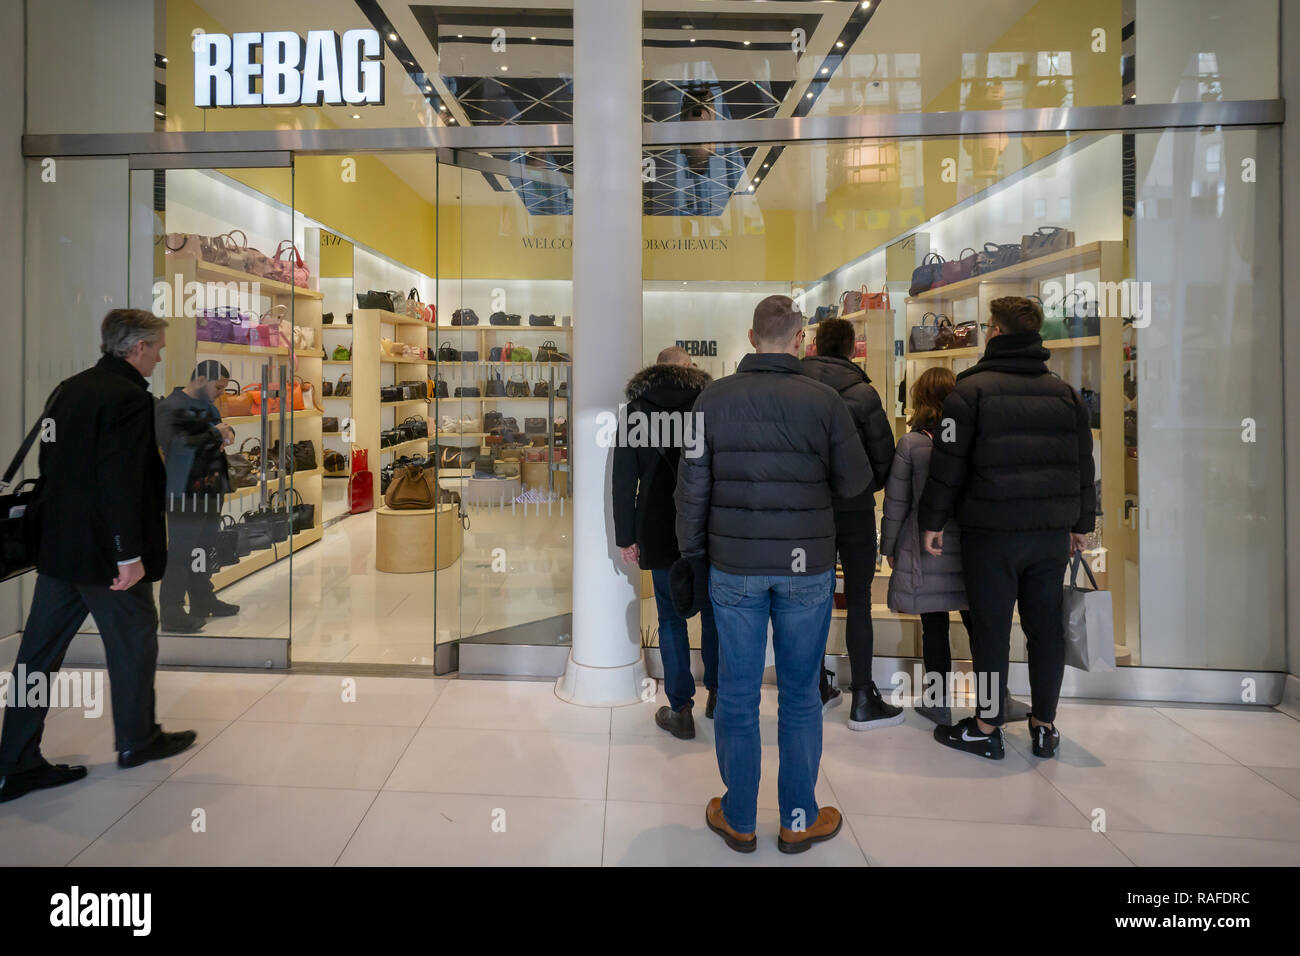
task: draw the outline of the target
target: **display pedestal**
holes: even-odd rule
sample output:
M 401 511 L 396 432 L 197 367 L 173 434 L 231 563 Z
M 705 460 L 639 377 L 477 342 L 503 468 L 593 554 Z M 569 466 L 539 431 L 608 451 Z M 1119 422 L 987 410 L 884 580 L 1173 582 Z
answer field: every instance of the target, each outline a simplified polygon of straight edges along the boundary
M 433 509 L 409 510 L 395 510 L 382 506 L 376 509 L 376 569 L 383 572 L 396 573 L 414 573 L 442 570 L 450 566 L 461 556 L 463 546 L 462 527 L 454 505 L 443 505 Z

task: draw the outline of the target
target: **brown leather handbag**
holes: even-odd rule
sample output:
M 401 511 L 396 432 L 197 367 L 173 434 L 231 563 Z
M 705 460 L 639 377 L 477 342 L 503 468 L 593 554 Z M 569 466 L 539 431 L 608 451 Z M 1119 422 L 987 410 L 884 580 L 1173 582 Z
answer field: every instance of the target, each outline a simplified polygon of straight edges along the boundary
M 432 469 L 425 469 L 415 465 L 403 467 L 396 471 L 384 497 L 385 505 L 392 510 L 421 510 L 435 507 L 437 496 L 436 478 Z
M 231 379 L 225 391 L 218 396 L 217 404 L 220 415 L 224 418 L 231 417 L 250 416 L 255 414 L 253 395 L 242 392 L 239 381 Z
M 977 324 L 973 321 L 967 321 L 957 324 L 954 330 L 955 348 L 960 348 L 973 347 L 977 346 Z

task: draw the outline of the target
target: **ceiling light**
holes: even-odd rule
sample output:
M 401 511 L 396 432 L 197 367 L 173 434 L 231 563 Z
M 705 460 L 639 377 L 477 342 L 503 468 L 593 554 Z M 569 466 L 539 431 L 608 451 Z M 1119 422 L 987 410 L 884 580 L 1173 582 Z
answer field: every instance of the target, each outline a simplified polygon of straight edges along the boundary
M 829 71 L 828 67 L 824 67 L 820 70 L 822 74 L 827 74 Z
M 755 187 L 752 183 L 748 188 L 749 191 L 754 191 Z
M 508 66 L 503 64 L 500 68 L 503 72 L 508 70 Z
M 462 34 L 457 34 L 458 39 L 459 38 L 463 38 L 464 35 Z
M 845 42 L 841 41 L 836 41 L 835 47 L 839 48 L 843 48 Z
M 439 104 L 439 109 L 445 112 L 447 108 L 444 102 Z
M 165 56 L 161 58 L 161 62 L 165 64 L 169 61 L 168 60 Z
M 696 42 L 695 38 L 693 37 L 688 41 L 693 43 Z
M 352 114 L 352 118 L 355 120 L 359 120 L 361 118 L 360 114 Z
M 811 91 L 806 94 L 806 98 L 810 98 L 809 99 L 813 98 L 813 94 Z
M 763 170 L 764 169 L 768 168 L 770 164 L 768 163 L 764 163 L 762 166 Z
M 743 41 L 743 45 L 747 46 L 750 45 L 750 41 L 746 40 L 747 41 Z
M 755 177 L 754 182 L 755 185 L 761 182 L 761 178 L 756 178 Z
M 389 36 L 390 41 L 394 41 L 394 43 L 397 39 L 397 35 L 394 33 L 390 33 Z
M 863 9 L 869 9 L 871 5 L 871 0 L 863 0 L 861 7 Z
M 160 118 L 165 118 L 165 114 L 159 111 L 155 111 L 155 116 L 159 117 Z
M 537 37 L 535 36 L 530 36 L 530 40 L 532 41 L 536 41 Z

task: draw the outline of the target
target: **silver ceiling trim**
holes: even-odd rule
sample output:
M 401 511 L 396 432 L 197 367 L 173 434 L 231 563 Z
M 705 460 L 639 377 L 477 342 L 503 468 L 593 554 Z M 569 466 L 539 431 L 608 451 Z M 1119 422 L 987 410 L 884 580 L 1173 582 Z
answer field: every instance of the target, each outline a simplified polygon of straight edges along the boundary
M 1248 101 L 927 113 L 799 117 L 644 124 L 642 141 L 647 148 L 700 143 L 771 143 L 846 140 L 870 138 L 914 138 L 984 135 L 994 133 L 1049 133 L 1099 131 L 1128 131 L 1227 126 L 1266 126 L 1282 124 L 1286 113 L 1282 99 Z M 312 154 L 348 154 L 380 151 L 564 149 L 573 147 L 571 124 L 538 125 L 398 128 L 354 130 L 274 130 L 84 134 L 28 134 L 23 137 L 23 155 L 29 157 L 106 156 L 140 154 L 289 151 Z
M 440 164 L 471 169 L 507 177 L 522 178 L 572 188 L 572 177 L 557 170 L 540 169 L 465 150 L 438 149 L 437 157 Z

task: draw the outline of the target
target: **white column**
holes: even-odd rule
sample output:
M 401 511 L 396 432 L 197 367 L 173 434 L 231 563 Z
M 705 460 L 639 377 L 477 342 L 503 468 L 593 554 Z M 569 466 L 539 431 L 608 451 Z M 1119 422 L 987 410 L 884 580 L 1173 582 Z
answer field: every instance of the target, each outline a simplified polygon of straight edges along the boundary
M 573 499 L 573 624 L 571 656 L 555 690 L 558 696 L 573 703 L 592 706 L 632 703 L 639 699 L 645 674 L 639 634 L 638 574 L 623 567 L 614 540 L 609 488 L 613 450 L 596 444 L 598 414 L 616 411 L 627 381 L 641 365 L 641 3 L 622 0 L 574 0 L 574 324 L 570 474 Z

